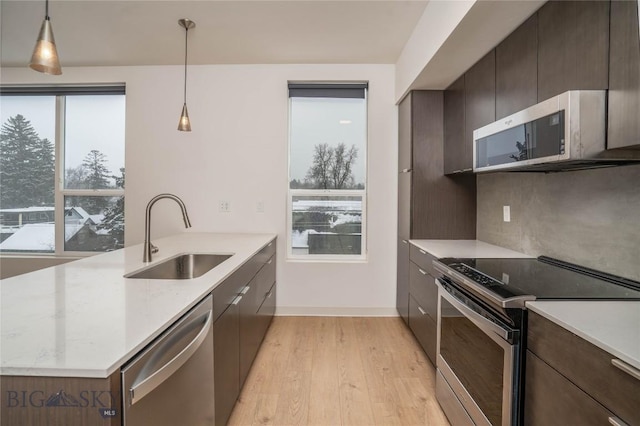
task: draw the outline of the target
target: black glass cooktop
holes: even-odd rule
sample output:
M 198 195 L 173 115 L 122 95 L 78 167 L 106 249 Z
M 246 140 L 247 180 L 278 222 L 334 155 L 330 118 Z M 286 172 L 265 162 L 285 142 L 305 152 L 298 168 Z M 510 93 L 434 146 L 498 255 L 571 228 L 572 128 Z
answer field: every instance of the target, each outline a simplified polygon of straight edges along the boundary
M 537 299 L 614 300 L 640 300 L 640 283 L 635 281 L 594 270 L 544 257 L 536 259 L 522 259 L 518 258 L 504 259 L 457 259 L 451 258 L 439 259 L 439 262 L 501 298 L 506 299 L 519 296 L 532 295 Z

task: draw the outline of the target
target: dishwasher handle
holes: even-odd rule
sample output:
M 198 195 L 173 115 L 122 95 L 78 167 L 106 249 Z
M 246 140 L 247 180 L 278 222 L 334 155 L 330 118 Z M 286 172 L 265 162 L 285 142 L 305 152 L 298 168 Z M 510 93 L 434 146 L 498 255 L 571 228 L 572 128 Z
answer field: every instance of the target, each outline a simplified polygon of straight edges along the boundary
M 137 380 L 129 390 L 131 402 L 132 405 L 139 401 L 170 377 L 191 358 L 191 357 L 199 348 L 207 337 L 212 325 L 212 312 L 210 309 L 206 315 L 206 319 L 204 324 L 194 339 L 175 356 L 168 362 L 140 381 Z M 190 328 L 188 323 L 184 328 Z

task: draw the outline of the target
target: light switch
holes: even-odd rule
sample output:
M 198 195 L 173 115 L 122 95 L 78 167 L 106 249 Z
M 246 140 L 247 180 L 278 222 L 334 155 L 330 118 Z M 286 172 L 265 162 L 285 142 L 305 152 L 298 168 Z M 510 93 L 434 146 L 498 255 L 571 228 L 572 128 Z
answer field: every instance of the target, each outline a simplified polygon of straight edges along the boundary
M 503 221 L 506 222 L 510 222 L 510 206 L 506 205 L 507 206 L 503 206 Z

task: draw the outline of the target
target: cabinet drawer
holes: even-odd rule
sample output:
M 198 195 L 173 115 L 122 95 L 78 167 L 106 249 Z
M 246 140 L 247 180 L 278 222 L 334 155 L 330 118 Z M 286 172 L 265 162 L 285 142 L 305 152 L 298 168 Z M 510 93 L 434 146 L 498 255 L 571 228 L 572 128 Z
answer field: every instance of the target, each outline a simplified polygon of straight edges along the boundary
M 524 420 L 526 425 L 577 425 L 586 426 L 609 425 L 608 419 L 614 415 L 608 411 L 600 404 L 532 353 L 527 350 L 526 366 Z
M 274 283 L 264 299 L 264 301 L 260 307 L 258 311 L 258 324 L 260 339 L 262 341 L 271 322 L 273 318 L 275 312 L 276 304 L 276 297 L 277 283 Z
M 222 314 L 254 276 L 256 271 L 256 257 L 254 256 L 243 265 L 224 281 L 215 288 L 212 293 L 213 297 L 213 319 L 214 321 Z
M 426 311 L 433 321 L 437 321 L 437 307 L 438 293 L 437 286 L 435 283 L 435 279 L 425 271 L 412 262 L 409 262 L 410 266 L 409 287 L 409 292 L 420 306 Z
M 268 262 L 268 260 L 272 258 L 276 251 L 276 240 L 274 239 L 266 245 L 254 256 L 260 265 L 264 264 Z
M 435 270 L 433 264 L 433 260 L 437 259 L 429 253 L 424 250 L 419 248 L 412 244 L 411 243 L 410 252 L 410 260 L 433 277 L 437 277 L 441 275 Z
M 259 307 L 267 295 L 276 279 L 276 257 L 272 256 L 266 263 L 258 273 L 256 277 L 255 284 L 257 289 L 256 296 L 256 306 Z
M 420 344 L 435 367 L 436 361 L 437 326 L 435 321 L 427 314 L 425 309 L 417 303 L 414 297 L 410 295 L 409 298 L 409 326 Z
M 534 312 L 529 312 L 528 349 L 576 385 L 603 405 L 626 423 L 631 424 L 640 424 L 640 380 L 635 378 L 613 365 L 612 361 L 615 357 L 576 335 Z

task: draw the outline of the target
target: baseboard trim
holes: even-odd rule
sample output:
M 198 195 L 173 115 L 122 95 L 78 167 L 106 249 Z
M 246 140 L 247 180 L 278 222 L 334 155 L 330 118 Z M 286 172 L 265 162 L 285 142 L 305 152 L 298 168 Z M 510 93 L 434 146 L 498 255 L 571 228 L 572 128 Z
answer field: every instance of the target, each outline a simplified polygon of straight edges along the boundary
M 275 314 L 277 316 L 337 316 L 360 317 L 395 317 L 399 316 L 396 308 L 372 308 L 350 307 L 277 307 Z

